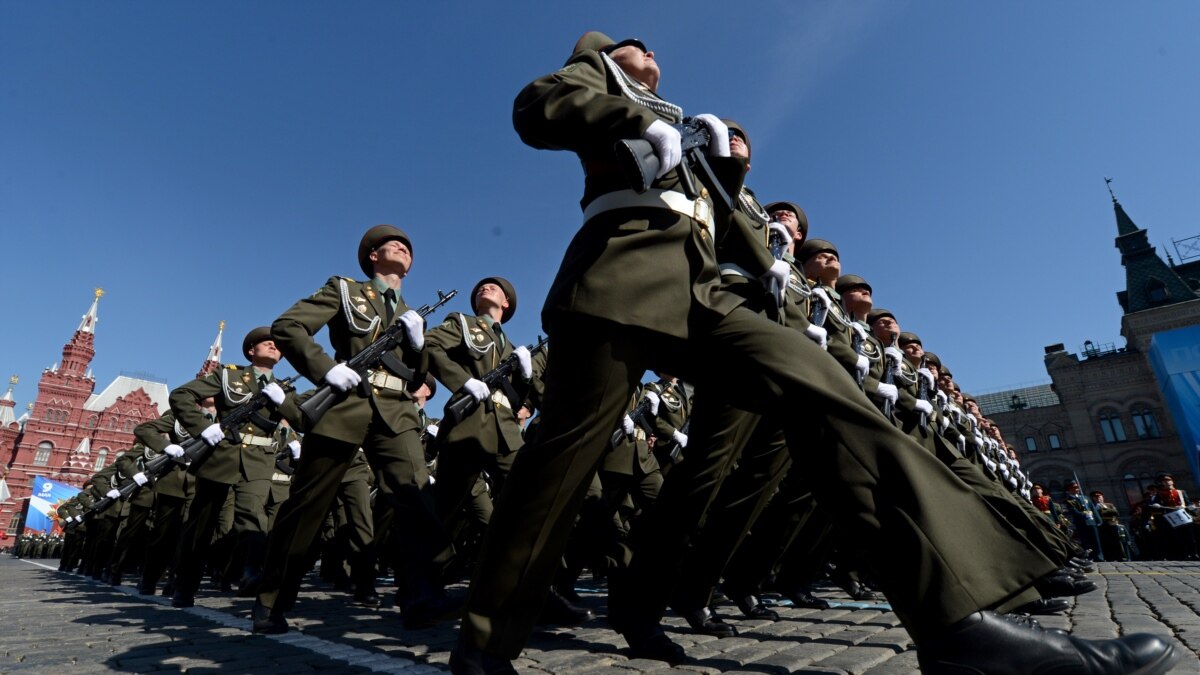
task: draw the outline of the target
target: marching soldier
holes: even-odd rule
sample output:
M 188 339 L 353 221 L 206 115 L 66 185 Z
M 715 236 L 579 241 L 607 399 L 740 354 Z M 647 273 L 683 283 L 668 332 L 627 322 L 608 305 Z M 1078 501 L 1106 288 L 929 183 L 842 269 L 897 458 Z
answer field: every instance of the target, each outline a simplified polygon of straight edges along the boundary
M 427 367 L 423 318 L 405 304 L 400 294 L 402 280 L 409 272 L 413 259 L 411 240 L 401 229 L 387 224 L 369 228 L 358 245 L 358 262 L 368 281 L 334 277 L 310 297 L 297 302 L 274 322 L 271 332 L 285 356 L 302 376 L 345 393 L 303 436 L 301 460 L 292 479 L 291 495 L 281 508 L 269 541 L 266 572 L 253 612 L 253 631 L 263 633 L 283 633 L 288 629 L 284 614 L 293 607 L 302 578 L 309 568 L 308 551 L 334 499 L 339 484 L 361 446 L 373 468 L 381 474 L 394 508 L 394 544 L 406 550 L 396 574 L 402 619 L 408 628 L 424 627 L 456 610 L 458 605 L 443 594 L 439 574 L 450 554 L 449 542 L 426 489 L 429 479 L 420 440 L 421 424 L 408 385 L 423 380 Z M 392 352 L 392 357 L 363 377 L 343 362 L 371 344 L 387 327 L 399 322 L 406 340 Z M 335 356 L 328 355 L 313 336 L 326 325 Z
M 177 463 L 153 484 L 154 507 L 154 526 L 146 544 L 141 581 L 137 590 L 144 595 L 153 595 L 158 581 L 171 562 L 182 527 L 185 509 L 193 494 L 194 478 L 181 463 Z M 177 459 L 185 455 L 181 444 L 190 437 L 186 430 L 177 422 L 173 413 L 169 410 L 160 417 L 135 427 L 134 436 L 144 447 L 144 458 L 148 461 L 163 453 Z M 200 402 L 201 410 L 211 410 L 214 401 L 210 398 Z
M 300 422 L 295 392 L 285 392 L 274 379 L 273 368 L 282 358 L 267 327 L 260 327 L 248 332 L 242 343 L 243 354 L 251 360 L 250 366 L 229 365 L 177 388 L 170 394 L 171 411 L 189 435 L 199 437 L 213 449 L 208 458 L 189 469 L 195 476 L 195 492 L 180 538 L 174 562 L 176 588 L 171 604 L 176 607 L 191 607 L 202 576 L 205 552 L 213 540 L 221 510 L 232 492 L 234 503 L 234 530 L 245 553 L 246 566 L 241 583 L 242 595 L 254 591 L 261 574 L 267 534 L 266 503 L 278 448 L 275 433 L 280 420 L 286 417 L 294 423 Z M 266 394 L 269 404 L 236 432 L 236 443 L 228 438 L 220 423 L 222 416 L 255 397 L 260 391 Z M 209 398 L 214 399 L 217 420 L 213 421 L 201 410 L 200 403 Z M 218 561 L 218 569 L 224 569 L 223 561 Z

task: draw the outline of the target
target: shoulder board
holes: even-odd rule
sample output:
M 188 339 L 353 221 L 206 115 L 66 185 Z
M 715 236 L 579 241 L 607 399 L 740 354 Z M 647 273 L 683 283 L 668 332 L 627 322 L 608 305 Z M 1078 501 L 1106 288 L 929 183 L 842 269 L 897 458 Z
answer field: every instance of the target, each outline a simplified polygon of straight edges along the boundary
M 227 364 L 226 369 L 235 371 L 238 370 L 238 366 L 234 365 L 228 365 Z

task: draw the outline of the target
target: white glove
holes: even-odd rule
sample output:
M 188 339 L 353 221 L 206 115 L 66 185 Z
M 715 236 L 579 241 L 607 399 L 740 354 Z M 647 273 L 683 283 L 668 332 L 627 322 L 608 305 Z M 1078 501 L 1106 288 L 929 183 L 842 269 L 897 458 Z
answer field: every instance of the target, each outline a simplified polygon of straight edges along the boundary
M 936 389 L 936 383 L 931 371 L 926 368 L 920 368 L 916 371 L 919 376 L 924 377 L 927 381 L 929 389 L 932 391 Z
M 890 401 L 891 403 L 895 404 L 898 399 L 898 389 L 896 385 L 888 384 L 880 382 L 878 386 L 875 394 L 878 399 Z
M 290 451 L 292 458 L 296 460 L 300 459 L 301 453 L 301 444 L 299 440 L 292 440 L 288 442 L 288 447 Z
M 971 413 L 966 413 L 966 418 L 972 422 L 972 424 L 977 424 L 977 418 Z
M 938 390 L 935 395 L 935 400 L 939 407 L 945 408 L 949 404 L 949 400 L 947 395 L 942 390 Z
M 966 454 L 966 440 L 965 436 L 960 435 L 956 441 L 956 446 L 961 454 Z
M 465 391 L 477 401 L 482 402 L 490 396 L 490 390 L 488 386 L 480 380 L 471 377 L 462 387 Z
M 424 320 L 417 311 L 411 309 L 401 314 L 397 321 L 403 325 L 410 344 L 415 351 L 422 351 L 424 344 Z
M 776 221 L 771 221 L 768 225 L 769 230 L 778 234 L 785 243 L 791 240 L 794 237 L 787 227 Z
M 894 363 L 893 374 L 898 375 L 901 373 L 901 363 L 903 362 L 904 358 L 903 352 L 895 347 L 889 346 L 884 349 L 886 356 L 891 357 L 892 363 Z
M 513 354 L 517 357 L 521 368 L 522 378 L 527 381 L 531 380 L 533 374 L 532 369 L 531 353 L 526 346 L 520 346 L 513 350 Z
M 149 481 L 148 477 L 146 476 L 144 472 L 138 472 L 131 477 L 137 485 L 142 486 L 146 485 Z
M 436 424 L 430 424 L 426 427 L 425 431 L 430 437 L 435 438 L 437 437 L 439 430 L 439 426 Z
M 708 148 L 708 155 L 716 157 L 730 157 L 729 131 L 727 125 L 714 115 L 706 113 L 695 116 L 695 120 L 702 123 L 708 128 L 711 138 Z
M 677 443 L 683 448 L 686 448 L 688 441 L 688 435 L 683 433 L 676 429 L 673 433 L 673 440 Z
M 784 301 L 791 268 L 789 264 L 782 260 L 775 260 L 770 267 L 760 278 L 760 280 L 766 288 L 770 288 L 773 281 L 778 284 L 778 295 L 775 299 L 778 305 L 782 305 Z
M 849 325 L 851 329 L 856 333 L 861 342 L 865 343 L 868 338 L 867 330 L 857 321 L 852 321 Z
M 819 345 L 823 349 L 827 349 L 827 341 L 828 333 L 826 329 L 822 327 L 810 324 L 804 329 L 804 335 Z
M 82 522 L 82 520 L 83 520 L 81 515 L 77 515 L 72 517 L 72 519 L 76 522 Z
M 285 394 L 282 388 L 275 382 L 271 382 L 263 387 L 262 391 L 272 403 L 276 406 L 282 405 L 285 398 Z
M 325 382 L 339 392 L 345 392 L 358 385 L 361 381 L 361 375 L 353 369 L 343 363 L 338 363 L 325 374 L 324 378 Z
M 914 406 L 916 411 L 928 415 L 932 415 L 933 411 L 932 405 L 928 401 L 917 399 Z
M 948 429 L 950 422 L 950 418 L 946 415 L 942 415 L 939 422 L 941 431 L 943 434 Z
M 219 424 L 214 423 L 204 429 L 199 436 L 210 446 L 216 446 L 224 439 L 225 435 Z
M 173 458 L 179 458 L 184 456 L 184 449 L 180 445 L 171 443 L 164 448 L 164 452 L 169 456 Z
M 624 415 L 621 423 L 622 425 L 622 429 L 626 436 L 633 436 L 635 429 L 635 425 L 631 417 L 628 414 Z
M 824 288 L 818 286 L 813 288 L 812 289 L 810 302 L 821 302 L 826 309 L 832 307 L 832 302 Z
M 645 391 L 644 396 L 650 403 L 650 414 L 657 415 L 658 413 L 660 398 L 654 391 Z
M 867 357 L 863 355 L 858 355 L 856 361 L 855 367 L 859 379 L 865 378 L 870 369 L 870 363 Z
M 660 169 L 654 178 L 659 178 L 678 166 L 682 158 L 681 136 L 680 132 L 670 125 L 660 120 L 655 120 L 646 130 L 643 134 L 643 138 L 649 142 L 660 162 Z
M 120 498 L 121 494 L 119 490 L 115 489 L 111 489 L 106 493 L 106 497 L 112 499 L 116 499 Z

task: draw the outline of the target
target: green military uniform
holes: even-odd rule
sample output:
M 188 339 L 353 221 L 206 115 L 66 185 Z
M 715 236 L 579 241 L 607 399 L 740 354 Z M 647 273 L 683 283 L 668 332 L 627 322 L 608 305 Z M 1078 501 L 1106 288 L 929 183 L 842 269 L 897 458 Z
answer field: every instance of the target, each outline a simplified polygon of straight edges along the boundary
M 152 489 L 138 488 L 127 501 L 128 514 L 124 519 L 117 536 L 113 555 L 109 567 L 110 584 L 118 585 L 123 572 L 143 558 L 145 544 L 149 537 L 151 512 L 154 500 Z M 138 442 L 128 451 L 120 455 L 115 462 L 118 482 L 125 483 L 144 471 L 144 447 Z
M 528 395 L 529 383 L 516 372 L 510 381 L 516 400 L 512 400 L 503 387 L 491 391 L 490 405 L 482 404 L 462 421 L 452 425 L 443 419 L 435 444 L 439 460 L 435 492 L 439 515 L 445 520 L 454 516 L 474 492 L 478 492 L 480 475 L 485 471 L 491 482 L 494 494 L 502 493 L 505 479 L 517 452 L 525 442 L 515 413 Z M 485 315 L 472 317 L 459 313 L 450 313 L 441 325 L 427 332 L 426 341 L 430 372 L 451 392 L 458 392 L 469 379 L 480 379 L 511 355 L 515 346 L 503 332 L 502 324 Z M 502 321 L 509 320 L 515 307 L 515 294 L 509 284 L 504 292 L 510 297 L 510 310 L 505 310 Z M 496 281 L 494 277 L 481 280 L 476 287 L 485 282 Z
M 292 479 L 291 495 L 281 508 L 269 543 L 266 570 L 257 606 L 279 618 L 293 606 L 302 577 L 309 570 L 308 550 L 325 515 L 329 510 L 344 474 L 362 447 L 372 467 L 381 474 L 395 511 L 395 543 L 406 550 L 396 574 L 404 611 L 427 604 L 428 598 L 436 595 L 439 566 L 449 554 L 449 542 L 425 488 L 429 480 L 420 439 L 421 425 L 404 377 L 382 368 L 369 372 L 362 385 L 349 392 L 304 434 L 302 458 Z M 326 374 L 340 361 L 346 361 L 372 343 L 386 327 L 390 316 L 394 322 L 409 308 L 399 296 L 393 307 L 375 282 L 333 277 L 310 297 L 297 302 L 273 322 L 271 335 L 293 368 L 312 382 L 323 382 Z M 378 226 L 367 233 L 359 247 L 359 262 L 365 273 L 371 274 L 370 252 L 391 237 L 409 243 L 407 235 L 392 226 Z M 423 378 L 428 365 L 425 350 L 415 350 L 405 341 L 392 352 L 410 370 L 410 379 Z M 328 355 L 312 336 L 327 325 L 334 354 Z
M 278 447 L 274 435 L 280 420 L 287 418 L 292 424 L 299 424 L 300 415 L 294 392 L 287 392 L 281 405 L 269 402 L 237 431 L 240 443 L 235 444 L 227 436 L 216 445 L 206 459 L 192 463 L 188 470 L 196 476 L 195 494 L 184 523 L 175 557 L 176 605 L 189 606 L 203 574 L 204 554 L 213 542 L 225 504 L 231 493 L 234 504 L 234 530 L 245 550 L 246 570 L 242 580 L 249 586 L 261 567 L 265 553 L 267 530 L 266 502 Z M 197 436 L 214 423 L 199 406 L 200 401 L 213 397 L 218 424 L 224 415 L 253 399 L 274 377 L 272 371 L 251 366 L 227 365 L 219 370 L 182 385 L 171 392 L 169 399 L 172 413 L 189 435 Z M 257 329 L 246 336 L 243 353 L 271 336 Z M 224 568 L 224 561 L 216 560 L 220 570 Z
M 106 577 L 107 567 L 112 553 L 117 529 L 119 525 L 122 505 L 122 500 L 114 500 L 108 507 L 92 516 L 87 536 L 84 573 L 97 580 Z M 115 463 L 103 468 L 91 478 L 92 485 L 89 489 L 91 497 L 96 501 L 103 499 L 112 490 L 117 488 L 116 477 L 117 468 Z
M 154 506 L 154 526 L 146 546 L 139 593 L 153 594 L 158 580 L 171 562 L 178 543 L 186 508 L 194 493 L 194 478 L 182 464 L 177 463 L 153 484 Z M 134 435 L 138 442 L 144 446 L 144 457 L 148 461 L 162 453 L 168 445 L 180 445 L 190 437 L 187 431 L 177 422 L 173 413 L 169 410 L 158 418 L 134 427 Z
M 544 307 L 543 319 L 554 348 L 546 374 L 546 406 L 536 442 L 520 454 L 493 519 L 464 622 L 463 643 L 503 658 L 515 658 L 527 639 L 596 464 L 644 371 L 661 369 L 702 387 L 719 386 L 746 393 L 739 403 L 754 411 L 783 413 L 787 431 L 807 436 L 805 454 L 821 491 L 817 497 L 833 511 L 848 535 L 859 538 L 890 563 L 877 571 L 902 622 L 920 640 L 985 607 L 996 606 L 1024 593 L 1034 580 L 1056 568 L 1052 562 L 1025 564 L 1037 552 L 1014 543 L 980 498 L 882 418 L 843 370 L 809 339 L 743 308 L 743 299 L 721 289 L 709 223 L 719 232 L 725 224 L 706 217 L 704 205 L 658 191 L 678 191 L 678 174 L 674 169 L 655 181 L 647 197 L 628 190 L 619 171 L 610 171 L 614 141 L 640 138 L 654 120 L 678 122 L 683 112 L 630 81 L 605 55 L 584 46 L 561 69 L 526 86 L 514 104 L 514 125 L 524 141 L 532 147 L 575 151 L 588 173 L 584 191 L 585 222 L 567 250 Z M 682 523 L 679 532 L 646 549 L 648 562 L 675 557 L 669 550 L 690 534 L 705 505 L 683 502 L 666 514 L 661 500 L 653 514 Z M 639 588 L 629 587 L 626 598 L 611 597 L 610 621 L 625 632 L 658 621 L 658 615 L 631 615 Z M 715 156 L 708 161 L 736 194 L 745 163 Z M 982 549 L 994 552 L 981 561 L 976 553 Z M 919 508 L 928 503 L 942 504 L 940 509 Z

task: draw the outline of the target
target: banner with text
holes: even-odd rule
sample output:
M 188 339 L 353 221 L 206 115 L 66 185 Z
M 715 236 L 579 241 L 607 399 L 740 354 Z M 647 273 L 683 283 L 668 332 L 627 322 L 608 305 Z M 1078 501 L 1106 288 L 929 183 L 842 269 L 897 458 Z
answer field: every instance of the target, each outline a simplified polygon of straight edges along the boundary
M 64 502 L 82 490 L 73 486 L 39 476 L 34 476 L 32 482 L 33 492 L 31 496 L 23 533 L 30 534 L 62 534 L 62 529 L 58 522 L 57 508 Z
M 1200 325 L 1155 334 L 1151 340 L 1149 354 L 1151 364 L 1172 416 L 1196 484 L 1200 484 Z

